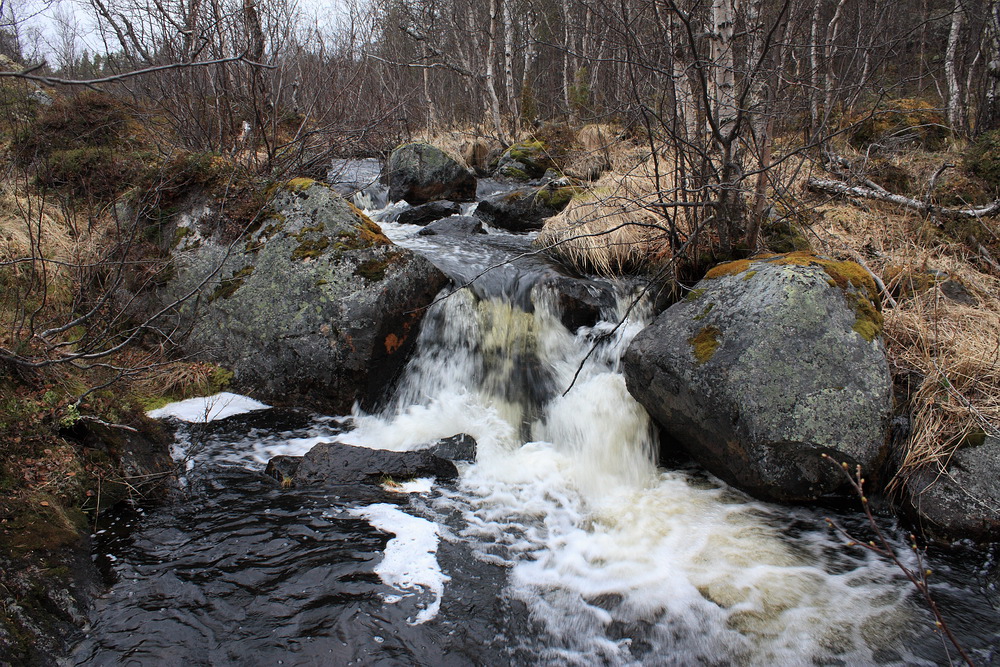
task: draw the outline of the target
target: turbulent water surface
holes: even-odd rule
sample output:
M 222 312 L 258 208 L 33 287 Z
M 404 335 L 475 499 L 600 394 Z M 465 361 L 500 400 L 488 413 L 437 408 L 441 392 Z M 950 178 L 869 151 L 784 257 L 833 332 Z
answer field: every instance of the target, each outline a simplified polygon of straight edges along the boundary
M 621 352 L 649 315 L 635 303 L 636 287 L 616 286 L 618 299 L 596 325 L 571 333 L 558 320 L 551 291 L 536 285 L 551 267 L 525 256 L 470 287 L 447 290 L 425 319 L 416 354 L 389 405 L 381 413 L 328 417 L 242 404 L 230 407 L 254 411 L 204 423 L 230 396 L 180 407 L 176 457 L 185 462 L 185 498 L 166 507 L 124 509 L 110 518 L 98 537 L 98 561 L 113 584 L 94 610 L 92 629 L 73 655 L 77 664 L 294 665 L 666 665 L 770 665 L 947 664 L 948 654 L 923 603 L 899 568 L 861 548 L 851 547 L 823 521 L 830 512 L 782 507 L 752 501 L 696 469 L 665 470 L 654 465 L 655 433 L 647 415 L 630 397 L 617 367 Z M 361 486 L 326 490 L 284 488 L 261 473 L 268 458 L 280 454 L 303 454 L 316 443 L 330 440 L 394 450 L 414 449 L 462 432 L 478 440 L 477 462 L 463 465 L 456 483 L 417 480 L 380 489 Z M 971 550 L 930 556 L 934 594 L 953 628 L 978 663 L 998 664 L 997 573 L 990 553 Z M 523 240 L 496 234 L 466 245 L 415 235 L 416 228 L 385 224 L 392 238 L 429 255 L 462 286 L 498 262 L 531 251 Z M 884 526 L 905 566 L 917 568 L 916 559 L 893 526 Z M 872 536 L 857 515 L 834 514 L 835 521 L 864 540 Z

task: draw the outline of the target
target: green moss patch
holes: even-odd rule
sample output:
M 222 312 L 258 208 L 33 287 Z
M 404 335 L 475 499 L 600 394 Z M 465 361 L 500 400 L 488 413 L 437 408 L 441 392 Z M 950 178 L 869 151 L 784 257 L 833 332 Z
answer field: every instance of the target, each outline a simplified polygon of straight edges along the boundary
M 721 332 L 716 326 L 708 326 L 703 328 L 694 336 L 688 339 L 688 343 L 692 346 L 694 355 L 699 365 L 704 364 L 712 358 L 720 345 Z
M 253 266 L 248 265 L 236 272 L 231 276 L 222 280 L 217 288 L 215 289 L 210 297 L 210 302 L 219 299 L 228 299 L 242 286 L 247 278 L 255 271 Z

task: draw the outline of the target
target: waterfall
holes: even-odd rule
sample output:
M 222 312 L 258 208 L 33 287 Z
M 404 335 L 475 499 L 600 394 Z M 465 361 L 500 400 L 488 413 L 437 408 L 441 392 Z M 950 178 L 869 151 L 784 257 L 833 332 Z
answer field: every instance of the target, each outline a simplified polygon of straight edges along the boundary
M 427 315 L 415 354 L 390 404 L 379 414 L 356 413 L 350 443 L 404 450 L 459 433 L 471 434 L 479 443 L 478 461 L 464 470 L 458 490 L 444 490 L 429 508 L 442 518 L 460 512 L 464 524 L 453 537 L 472 544 L 479 558 L 511 568 L 507 595 L 524 603 L 546 639 L 536 651 L 540 660 L 569 664 L 686 664 L 697 663 L 783 664 L 872 663 L 914 622 L 909 590 L 899 584 L 899 574 L 883 562 L 845 551 L 830 536 L 819 514 L 759 504 L 701 472 L 657 470 L 654 431 L 648 415 L 629 395 L 619 368 L 620 357 L 632 336 L 650 320 L 649 306 L 634 307 L 635 293 L 618 285 L 617 302 L 596 325 L 570 332 L 562 325 L 551 289 L 532 287 L 528 309 L 501 297 L 479 297 L 469 289 L 445 292 Z M 896 660 L 913 661 L 897 646 Z

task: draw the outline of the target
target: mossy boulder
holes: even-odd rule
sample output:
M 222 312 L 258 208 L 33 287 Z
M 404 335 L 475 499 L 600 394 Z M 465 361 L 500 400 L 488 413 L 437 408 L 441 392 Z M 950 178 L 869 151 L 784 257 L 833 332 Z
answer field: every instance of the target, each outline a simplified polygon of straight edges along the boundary
M 448 200 L 459 202 L 475 200 L 477 180 L 473 172 L 440 149 L 425 143 L 410 143 L 398 147 L 391 153 L 386 165 L 385 176 L 389 189 L 388 200 L 392 202 L 404 200 L 413 205 L 439 200 Z
M 555 215 L 564 209 L 575 194 L 579 193 L 579 189 L 568 185 L 558 185 L 559 181 L 554 181 L 540 188 L 525 187 L 489 196 L 478 204 L 474 215 L 491 226 L 515 232 L 526 232 L 542 229 L 545 219 Z
M 989 543 L 1000 539 L 1000 438 L 988 436 L 967 439 L 941 467 L 932 465 L 910 476 L 907 480 L 905 498 L 911 519 L 927 537 L 943 542 L 966 539 Z
M 271 205 L 273 212 L 234 253 L 222 244 L 208 239 L 198 247 L 175 254 L 176 277 L 166 289 L 165 298 L 172 298 L 197 288 L 204 281 L 199 298 L 183 304 L 180 323 L 192 329 L 186 344 L 187 350 L 234 370 L 233 385 L 275 404 L 301 404 L 332 413 L 347 413 L 356 400 L 367 406 L 375 404 L 413 346 L 424 311 L 448 279 L 424 258 L 394 244 L 382 234 L 380 228 L 326 185 L 298 179 L 277 190 Z
M 739 261 L 715 267 L 687 298 L 675 304 L 637 335 L 625 354 L 624 371 L 629 390 L 669 435 L 696 460 L 727 482 L 761 499 L 786 502 L 814 500 L 842 489 L 845 480 L 842 470 L 821 455 L 874 471 L 883 459 L 891 409 L 890 374 L 880 334 L 881 322 L 875 285 L 863 268 L 851 262 L 837 262 L 806 253 L 792 253 Z
M 950 133 L 945 116 L 931 104 L 925 101 L 912 98 L 902 98 L 888 101 L 876 108 L 862 112 L 849 119 L 852 125 L 849 137 L 852 144 L 857 147 L 877 146 L 885 148 L 899 148 L 907 146 L 915 146 L 934 151 L 943 148 Z
M 539 140 L 533 140 L 513 144 L 499 157 L 494 175 L 503 178 L 526 181 L 541 178 L 547 170 L 556 167 L 545 143 Z

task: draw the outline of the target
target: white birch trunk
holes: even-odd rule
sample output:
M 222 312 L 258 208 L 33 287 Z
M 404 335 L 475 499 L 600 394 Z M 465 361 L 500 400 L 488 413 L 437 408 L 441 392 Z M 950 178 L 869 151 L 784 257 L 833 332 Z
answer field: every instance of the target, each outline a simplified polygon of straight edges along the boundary
M 514 74 L 514 33 L 516 27 L 514 23 L 512 9 L 512 0 L 501 0 L 503 11 L 504 79 L 509 114 L 511 118 L 514 137 L 518 134 L 520 122 L 517 93 Z
M 713 114 L 716 120 L 717 131 L 724 137 L 732 131 L 738 115 L 735 96 L 735 85 L 733 39 L 736 0 L 713 0 L 712 9 L 712 28 L 710 38 L 710 47 Z
M 958 52 L 961 36 L 965 21 L 965 11 L 961 0 L 955 0 L 954 8 L 946 51 L 944 67 L 948 96 L 948 121 L 953 131 L 960 132 L 964 129 L 965 123 L 964 105 L 961 93 L 957 64 Z
M 489 6 L 488 41 L 487 57 L 485 71 L 485 83 L 489 97 L 491 113 L 496 133 L 503 141 L 507 138 L 503 128 L 500 100 L 497 91 L 496 85 L 495 66 L 497 46 L 497 0 L 490 0 Z
M 822 4 L 821 0 L 816 0 L 813 10 L 810 29 L 809 63 L 810 71 L 810 119 L 811 123 L 810 135 L 815 135 L 819 126 L 819 110 L 820 70 L 821 48 L 819 36 L 819 25 Z

